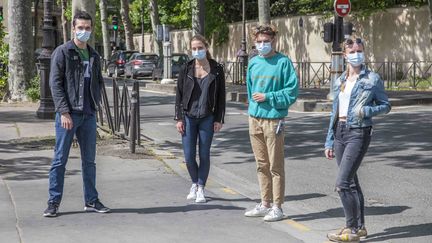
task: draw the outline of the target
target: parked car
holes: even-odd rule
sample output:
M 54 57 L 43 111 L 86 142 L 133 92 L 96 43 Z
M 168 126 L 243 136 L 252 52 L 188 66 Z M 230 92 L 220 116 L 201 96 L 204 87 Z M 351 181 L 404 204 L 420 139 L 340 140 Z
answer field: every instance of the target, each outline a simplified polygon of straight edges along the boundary
M 130 58 L 132 54 L 137 53 L 137 51 L 129 51 L 119 50 L 121 51 L 117 51 L 113 54 L 108 62 L 107 72 L 109 77 L 116 76 L 114 77 L 119 77 L 124 74 L 124 70 L 126 62 Z
M 125 65 L 125 77 L 131 77 L 135 79 L 135 78 L 145 76 L 151 76 L 153 72 L 153 70 L 156 66 L 158 62 L 159 58 L 157 54 L 151 53 L 135 53 L 133 54 L 132 54 L 128 61 Z
M 188 55 L 183 53 L 173 53 L 172 56 L 172 61 L 171 65 L 172 71 L 172 77 L 174 78 L 178 77 L 179 72 L 180 72 L 182 67 L 190 60 Z M 163 62 L 162 58 L 161 58 L 158 63 L 157 67 L 153 70 L 152 79 L 154 80 L 158 80 L 163 78 Z

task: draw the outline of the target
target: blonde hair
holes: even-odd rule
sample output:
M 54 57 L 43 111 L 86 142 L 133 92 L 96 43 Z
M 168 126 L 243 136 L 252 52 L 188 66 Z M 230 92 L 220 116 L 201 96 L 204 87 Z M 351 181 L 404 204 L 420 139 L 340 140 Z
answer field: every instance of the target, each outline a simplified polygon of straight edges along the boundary
M 199 41 L 203 43 L 206 48 L 206 56 L 208 60 L 212 59 L 212 57 L 208 49 L 209 49 L 209 44 L 206 38 L 203 36 L 199 34 L 196 34 L 196 35 L 192 37 L 189 44 L 191 48 L 192 41 Z
M 355 43 L 358 45 L 362 45 L 364 51 L 365 47 L 363 39 L 356 37 L 358 38 L 350 38 L 346 39 L 343 43 L 343 53 L 346 54 L 346 50 L 348 46 L 352 45 Z M 348 65 L 347 64 L 346 73 L 346 80 L 349 76 L 349 70 L 350 66 Z M 343 93 L 344 91 L 346 82 L 345 82 L 341 84 L 341 88 L 340 88 Z

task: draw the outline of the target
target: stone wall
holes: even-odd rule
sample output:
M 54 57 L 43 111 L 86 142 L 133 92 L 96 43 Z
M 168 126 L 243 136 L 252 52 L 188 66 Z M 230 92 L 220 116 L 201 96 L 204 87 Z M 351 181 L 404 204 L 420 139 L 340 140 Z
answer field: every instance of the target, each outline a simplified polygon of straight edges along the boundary
M 345 18 L 353 23 L 357 31 L 354 35 L 364 38 L 366 45 L 366 55 L 369 61 L 396 61 L 431 60 L 432 49 L 430 41 L 431 35 L 428 23 L 429 14 L 427 6 L 420 8 L 395 8 L 363 18 Z M 299 27 L 300 16 L 283 17 L 272 19 L 272 23 L 279 29 L 276 49 L 290 56 L 293 61 L 311 61 L 315 62 L 330 61 L 331 44 L 324 43 L 321 36 L 322 27 L 325 22 L 331 21 L 333 17 L 327 17 L 316 15 L 303 16 L 303 27 Z M 222 61 L 234 61 L 242 39 L 242 23 L 234 23 L 229 25 L 229 41 L 220 46 L 212 46 L 210 50 L 215 59 Z M 173 52 L 188 53 L 188 44 L 191 37 L 191 32 L 187 30 L 180 30 L 171 32 L 173 44 Z M 145 52 L 157 52 L 156 47 L 150 34 L 145 34 Z M 249 35 L 249 29 L 258 23 L 254 21 L 247 22 L 248 48 L 250 48 L 252 41 Z M 134 40 L 137 48 L 141 47 L 141 35 L 135 35 Z

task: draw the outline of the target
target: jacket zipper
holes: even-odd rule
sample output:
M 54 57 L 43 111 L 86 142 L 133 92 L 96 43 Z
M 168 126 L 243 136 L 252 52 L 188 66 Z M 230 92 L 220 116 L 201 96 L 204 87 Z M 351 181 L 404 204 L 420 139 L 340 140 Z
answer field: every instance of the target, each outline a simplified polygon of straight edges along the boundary
M 94 57 L 91 57 L 90 60 L 89 65 L 90 65 L 89 69 L 90 73 L 90 92 L 91 96 L 94 106 L 95 110 L 98 111 L 98 107 L 94 98 L 92 90 L 93 75 L 92 68 L 93 70 Z

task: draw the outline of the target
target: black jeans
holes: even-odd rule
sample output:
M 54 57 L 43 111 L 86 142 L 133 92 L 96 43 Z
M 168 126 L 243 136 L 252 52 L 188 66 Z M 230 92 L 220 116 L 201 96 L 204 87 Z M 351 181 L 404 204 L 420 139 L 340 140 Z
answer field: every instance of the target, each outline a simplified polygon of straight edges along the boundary
M 352 228 L 358 228 L 364 225 L 364 197 L 358 180 L 357 171 L 368 148 L 371 138 L 371 127 L 361 128 L 348 128 L 345 122 L 338 122 L 336 129 L 334 146 L 336 159 L 339 169 L 336 182 L 336 189 L 338 192 L 343 205 L 346 222 L 346 226 Z

